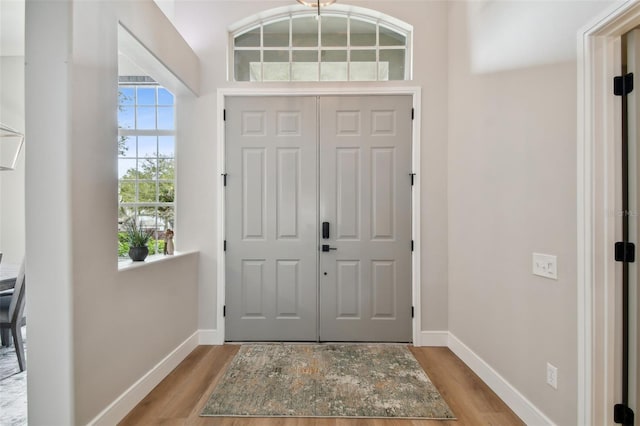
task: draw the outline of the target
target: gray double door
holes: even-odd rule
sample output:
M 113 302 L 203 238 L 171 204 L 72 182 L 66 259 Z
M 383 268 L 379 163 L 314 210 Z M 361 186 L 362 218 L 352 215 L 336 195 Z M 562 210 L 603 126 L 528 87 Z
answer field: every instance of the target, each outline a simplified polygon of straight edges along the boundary
M 411 96 L 346 96 L 230 97 L 225 100 L 226 176 L 226 301 L 225 332 L 227 341 L 385 341 L 406 342 L 411 340 Z

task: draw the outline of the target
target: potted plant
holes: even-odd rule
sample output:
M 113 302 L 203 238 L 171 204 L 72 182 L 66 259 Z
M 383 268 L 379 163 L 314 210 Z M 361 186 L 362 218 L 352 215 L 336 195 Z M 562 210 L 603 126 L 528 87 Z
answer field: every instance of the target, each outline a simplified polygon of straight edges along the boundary
M 129 246 L 129 256 L 134 261 L 144 261 L 148 254 L 149 250 L 147 245 L 153 234 L 153 229 L 145 229 L 136 225 L 135 221 L 129 221 L 127 224 L 125 229 Z

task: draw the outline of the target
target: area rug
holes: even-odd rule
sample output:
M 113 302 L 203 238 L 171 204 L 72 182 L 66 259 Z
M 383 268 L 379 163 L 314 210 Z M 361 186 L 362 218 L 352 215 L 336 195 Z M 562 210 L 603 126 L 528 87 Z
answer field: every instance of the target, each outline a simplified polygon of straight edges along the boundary
M 201 416 L 299 417 L 349 417 L 372 418 L 448 419 L 455 418 L 446 403 L 406 346 L 400 345 L 355 345 L 341 344 L 321 345 L 266 344 L 262 345 L 243 345 L 235 357 L 202 411 Z

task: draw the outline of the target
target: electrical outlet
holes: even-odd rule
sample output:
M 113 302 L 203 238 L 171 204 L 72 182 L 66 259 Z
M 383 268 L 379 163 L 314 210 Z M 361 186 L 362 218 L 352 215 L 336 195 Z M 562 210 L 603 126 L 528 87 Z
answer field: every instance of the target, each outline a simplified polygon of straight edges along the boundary
M 533 253 L 532 260 L 533 274 L 547 278 L 553 279 L 557 279 L 557 257 L 553 255 L 543 254 L 537 253 Z
M 547 363 L 547 369 L 546 378 L 547 384 L 557 390 L 558 386 L 557 382 L 558 378 L 558 371 L 556 367 L 549 363 Z

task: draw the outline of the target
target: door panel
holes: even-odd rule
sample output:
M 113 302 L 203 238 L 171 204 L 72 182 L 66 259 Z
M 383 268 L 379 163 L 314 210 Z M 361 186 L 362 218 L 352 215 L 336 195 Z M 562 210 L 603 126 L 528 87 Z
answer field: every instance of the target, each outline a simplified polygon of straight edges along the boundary
M 410 184 L 411 162 L 411 114 L 412 100 L 410 96 L 380 96 L 344 97 L 320 97 L 320 220 L 329 222 L 332 230 L 330 238 L 321 242 L 337 249 L 320 253 L 320 339 L 328 341 L 411 341 L 411 188 Z
M 315 97 L 227 97 L 226 148 L 226 169 L 227 173 L 226 202 L 226 339 L 234 341 L 317 341 L 317 117 Z

